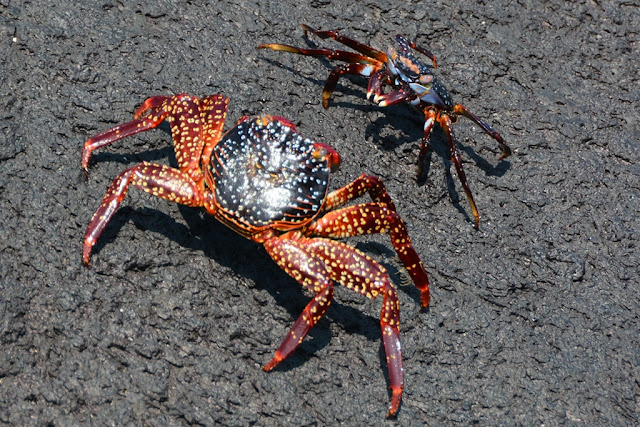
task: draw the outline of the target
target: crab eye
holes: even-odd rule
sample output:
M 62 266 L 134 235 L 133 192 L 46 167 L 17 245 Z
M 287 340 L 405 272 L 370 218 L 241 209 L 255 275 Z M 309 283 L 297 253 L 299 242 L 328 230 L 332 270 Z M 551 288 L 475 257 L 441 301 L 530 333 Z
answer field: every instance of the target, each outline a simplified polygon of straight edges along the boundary
M 332 172 L 335 172 L 339 168 L 341 161 L 339 153 L 329 145 L 317 141 L 314 145 L 314 150 L 312 154 L 316 159 L 321 159 L 325 158 L 328 160 L 329 166 Z
M 421 74 L 419 78 L 420 83 L 427 85 L 428 84 L 427 88 L 428 87 L 431 88 L 431 84 L 430 84 L 433 80 L 434 76 L 430 74 Z

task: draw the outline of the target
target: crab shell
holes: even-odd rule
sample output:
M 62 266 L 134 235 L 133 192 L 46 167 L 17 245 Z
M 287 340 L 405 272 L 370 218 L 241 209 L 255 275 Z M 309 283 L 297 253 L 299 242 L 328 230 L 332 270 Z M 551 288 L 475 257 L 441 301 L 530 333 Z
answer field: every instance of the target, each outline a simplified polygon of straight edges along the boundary
M 214 189 L 218 220 L 244 236 L 254 235 L 264 229 L 287 230 L 300 227 L 314 218 L 319 212 L 328 191 L 330 171 L 339 165 L 339 154 L 329 147 L 298 135 L 291 124 L 271 117 L 265 116 L 243 121 L 230 130 L 214 148 L 210 166 L 211 180 L 209 187 Z

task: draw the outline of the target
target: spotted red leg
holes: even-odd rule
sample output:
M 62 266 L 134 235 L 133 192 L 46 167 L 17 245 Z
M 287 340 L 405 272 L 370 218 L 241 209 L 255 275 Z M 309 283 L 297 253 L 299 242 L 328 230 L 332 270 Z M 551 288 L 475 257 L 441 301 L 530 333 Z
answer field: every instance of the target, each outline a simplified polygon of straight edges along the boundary
M 404 222 L 397 213 L 393 202 L 381 180 L 376 177 L 363 174 L 351 183 L 330 193 L 327 197 L 323 211 L 328 213 L 321 216 L 309 225 L 307 234 L 321 237 L 340 238 L 368 234 L 375 234 L 389 232 L 392 243 L 398 256 L 410 275 L 415 285 L 421 291 L 421 304 L 423 308 L 428 306 L 430 298 L 429 283 L 428 276 L 420 259 L 413 247 Z M 375 203 L 370 203 L 340 208 L 350 201 L 360 197 L 367 192 Z
M 195 207 L 204 205 L 204 196 L 197 185 L 186 172 L 167 166 L 143 162 L 124 171 L 115 179 L 107 191 L 100 206 L 93 216 L 85 232 L 83 250 L 83 262 L 88 265 L 92 248 L 126 195 L 129 185 L 133 184 L 136 187 L 146 192 L 173 202 Z
M 394 248 L 400 260 L 406 269 L 415 285 L 421 291 L 421 306 L 424 308 L 428 306 L 430 298 L 429 283 L 427 274 L 421 261 L 413 247 L 404 223 L 397 213 L 384 203 L 367 203 L 347 207 L 329 212 L 309 225 L 308 230 L 309 235 L 331 238 L 343 238 L 360 235 L 389 233 Z
M 385 269 L 375 261 L 363 253 L 341 242 L 331 240 L 314 238 L 307 240 L 308 247 L 316 255 L 322 259 L 330 270 L 332 279 L 361 294 L 373 299 L 382 294 L 383 298 L 380 322 L 389 378 L 389 385 L 392 390 L 392 395 L 387 417 L 392 417 L 397 411 L 401 400 L 404 383 L 399 329 L 400 321 L 399 303 L 396 290 L 393 286 Z
M 383 183 L 378 177 L 364 174 L 363 174 L 351 182 L 344 186 L 329 193 L 325 200 L 322 211 L 327 212 L 343 206 L 349 202 L 367 193 L 374 202 L 382 202 L 388 205 L 391 209 L 395 211 L 395 205 L 389 194 L 387 193 L 386 188 Z
M 401 398 L 403 386 L 403 375 L 400 343 L 399 338 L 399 305 L 396 292 L 384 268 L 365 254 L 341 242 L 318 238 L 305 238 L 294 232 L 266 241 L 265 247 L 272 258 L 290 275 L 304 287 L 317 293 L 298 318 L 269 363 L 263 367 L 266 371 L 270 371 L 293 352 L 303 340 L 309 331 L 325 313 L 331 302 L 333 294 L 331 279 L 341 284 L 372 299 L 383 294 L 383 302 L 380 320 L 392 396 L 388 416 L 393 416 L 397 411 Z
M 272 360 L 262 368 L 266 371 L 271 371 L 283 360 L 287 358 L 301 343 L 312 327 L 317 323 L 327 310 L 333 298 L 333 285 L 330 273 L 325 263 L 312 254 L 303 242 L 296 240 L 289 240 L 286 235 L 273 238 L 264 242 L 264 246 L 269 254 L 283 270 L 296 280 L 305 288 L 317 294 L 302 312 L 277 350 Z M 297 236 L 294 232 L 289 236 Z

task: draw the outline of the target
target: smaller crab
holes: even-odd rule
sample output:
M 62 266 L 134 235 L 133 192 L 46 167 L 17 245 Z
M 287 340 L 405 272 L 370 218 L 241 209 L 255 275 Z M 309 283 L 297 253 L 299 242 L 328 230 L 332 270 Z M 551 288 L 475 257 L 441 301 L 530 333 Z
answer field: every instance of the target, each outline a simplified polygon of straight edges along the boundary
M 320 31 L 303 24 L 306 38 L 310 32 L 323 39 L 330 38 L 358 52 L 330 49 L 309 49 L 280 44 L 264 44 L 257 47 L 309 56 L 325 57 L 347 63 L 332 69 L 322 92 L 323 106 L 328 109 L 328 102 L 341 75 L 360 75 L 368 78 L 367 99 L 373 97 L 373 101 L 382 107 L 407 102 L 422 112 L 425 117 L 424 131 L 418 158 L 418 177 L 423 176 L 423 165 L 429 148 L 433 126 L 437 122 L 444 131 L 447 138 L 451 157 L 473 213 L 475 229 L 479 228 L 479 215 L 463 169 L 461 157 L 456 145 L 452 127 L 460 114 L 475 122 L 486 133 L 497 141 L 502 151 L 499 161 L 510 155 L 511 151 L 504 141 L 500 134 L 461 104 L 454 104 L 448 92 L 432 72 L 436 65 L 436 58 L 432 53 L 399 35 L 395 36 L 395 44 L 385 53 L 343 35 L 337 31 Z M 431 60 L 433 66 L 426 64 L 414 55 L 414 50 L 424 55 Z M 393 89 L 388 93 L 384 93 L 385 85 Z
M 363 175 L 344 187 L 329 193 L 329 174 L 340 164 L 340 156 L 330 146 L 301 137 L 292 122 L 280 117 L 263 116 L 252 119 L 245 117 L 223 135 L 222 131 L 229 99 L 219 94 L 201 98 L 183 94 L 174 96 L 158 96 L 147 99 L 136 113 L 134 120 L 100 133 L 86 141 L 82 155 L 82 168 L 87 171 L 92 152 L 115 141 L 156 127 L 166 120 L 171 126 L 178 168 L 144 162 L 126 169 L 112 183 L 87 228 L 84 236 L 83 261 L 88 266 L 92 248 L 123 200 L 130 185 L 153 195 L 184 205 L 203 208 L 215 218 L 239 234 L 263 245 L 267 252 L 280 267 L 315 296 L 304 309 L 264 370 L 271 371 L 297 348 L 311 329 L 325 313 L 332 301 L 335 281 L 369 298 L 383 297 L 380 323 L 390 386 L 392 393 L 388 416 L 393 416 L 398 411 L 403 389 L 403 373 L 399 334 L 400 311 L 397 293 L 384 267 L 358 249 L 336 240 L 352 236 L 388 232 L 397 255 L 421 294 L 421 306 L 429 305 L 429 281 L 423 265 L 412 245 L 405 226 L 382 182 L 376 177 Z M 368 193 L 374 202 L 345 206 L 351 201 Z

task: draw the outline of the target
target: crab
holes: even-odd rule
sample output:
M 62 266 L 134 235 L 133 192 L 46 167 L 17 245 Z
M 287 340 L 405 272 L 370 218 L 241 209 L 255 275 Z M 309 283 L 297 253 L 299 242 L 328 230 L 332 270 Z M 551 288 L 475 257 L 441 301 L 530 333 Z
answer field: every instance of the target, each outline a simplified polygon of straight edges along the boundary
M 222 135 L 229 99 L 219 93 L 203 98 L 181 94 L 173 96 L 157 96 L 147 99 L 135 114 L 134 120 L 117 126 L 92 137 L 85 143 L 82 155 L 82 168 L 87 172 L 92 152 L 117 140 L 154 128 L 166 120 L 171 128 L 178 168 L 144 162 L 128 168 L 116 177 L 89 223 L 84 236 L 83 261 L 88 266 L 92 248 L 123 200 L 130 185 L 153 195 L 184 205 L 203 208 L 216 219 L 239 234 L 262 245 L 278 266 L 315 295 L 297 319 L 270 361 L 262 368 L 269 372 L 294 352 L 310 330 L 326 312 L 332 300 L 335 281 L 369 298 L 383 297 L 380 321 L 390 387 L 392 391 L 388 417 L 395 415 L 400 404 L 404 383 L 399 334 L 400 313 L 397 293 L 385 268 L 365 253 L 336 239 L 359 235 L 388 232 L 397 255 L 420 293 L 421 307 L 428 307 L 430 297 L 428 276 L 410 240 L 405 223 L 396 211 L 395 205 L 380 179 L 364 174 L 342 188 L 328 192 L 330 173 L 338 168 L 341 156 L 329 145 L 301 137 L 292 121 L 276 116 L 244 117 Z M 366 193 L 370 195 L 372 202 L 346 205 Z
M 310 32 L 324 40 L 330 38 L 356 51 L 351 51 L 322 48 L 316 49 L 304 48 L 281 44 L 261 44 L 258 48 L 326 58 L 346 62 L 330 71 L 322 93 L 322 103 L 324 108 L 328 108 L 330 98 L 341 75 L 357 75 L 369 78 L 366 97 L 382 107 L 407 102 L 422 112 L 425 118 L 424 131 L 418 158 L 418 178 L 423 177 L 423 167 L 430 145 L 432 131 L 435 123 L 439 124 L 446 136 L 452 161 L 471 208 L 474 219 L 474 227 L 478 230 L 480 217 L 463 169 L 462 160 L 455 141 L 452 126 L 460 116 L 467 117 L 477 124 L 484 132 L 497 141 L 502 151 L 499 161 L 511 154 L 511 150 L 505 143 L 500 134 L 461 104 L 455 104 L 448 92 L 431 71 L 437 67 L 436 57 L 429 51 L 415 44 L 402 35 L 396 35 L 395 44 L 389 47 L 387 53 L 361 43 L 336 31 L 316 30 L 303 24 L 305 38 Z M 419 52 L 431 60 L 432 65 L 422 62 L 413 52 Z M 385 86 L 392 88 L 390 92 L 384 93 Z

